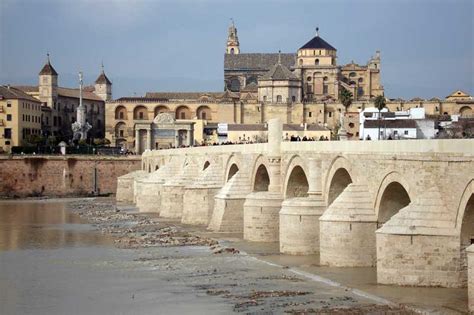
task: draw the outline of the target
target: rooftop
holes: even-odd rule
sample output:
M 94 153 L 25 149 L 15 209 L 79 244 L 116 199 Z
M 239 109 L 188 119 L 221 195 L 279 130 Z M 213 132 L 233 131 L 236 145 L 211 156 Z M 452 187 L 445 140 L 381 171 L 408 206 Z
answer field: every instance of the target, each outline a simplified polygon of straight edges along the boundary
M 239 54 L 226 54 L 224 57 L 224 70 L 258 70 L 267 71 L 278 62 L 278 53 L 243 53 Z M 281 53 L 281 63 L 288 68 L 294 67 L 296 60 L 296 55 L 292 53 Z
M 31 96 L 20 89 L 15 87 L 7 86 L 0 86 L 0 99 L 22 99 L 36 102 L 40 102 L 39 100 Z

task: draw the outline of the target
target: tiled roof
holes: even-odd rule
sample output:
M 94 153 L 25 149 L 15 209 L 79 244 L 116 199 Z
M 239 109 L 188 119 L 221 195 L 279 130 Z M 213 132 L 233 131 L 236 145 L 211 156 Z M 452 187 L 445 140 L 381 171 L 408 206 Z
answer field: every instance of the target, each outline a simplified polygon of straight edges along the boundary
M 315 36 L 314 38 L 309 41 L 304 45 L 299 49 L 319 49 L 336 50 L 336 49 L 319 36 Z
M 58 87 L 57 91 L 59 96 L 66 97 L 75 98 L 79 98 L 79 89 L 75 89 L 69 88 Z M 85 91 L 83 89 L 82 97 L 83 95 L 83 99 L 93 100 L 98 101 L 103 101 L 100 97 L 95 94 L 91 92 Z
M 39 75 L 55 75 L 57 76 L 58 74 L 54 68 L 50 63 L 49 60 L 44 66 L 40 72 Z
M 264 124 L 229 124 L 228 127 L 228 131 L 266 131 L 267 129 L 266 125 Z
M 110 80 L 108 78 L 103 71 L 102 71 L 98 78 L 96 79 L 95 83 L 98 84 L 110 84 L 108 85 L 112 84 Z
M 285 66 L 281 64 L 278 63 L 271 67 L 272 68 L 259 79 L 263 80 L 297 80 L 297 77 Z
M 375 128 L 379 128 L 379 121 L 380 123 L 380 128 L 416 128 L 416 121 L 412 119 L 398 119 L 394 120 L 366 120 L 364 123 L 364 128 L 368 128 L 370 129 Z
M 283 124 L 283 130 L 286 131 L 303 131 L 305 130 L 304 125 L 298 124 Z M 329 130 L 326 128 L 318 124 L 307 124 L 306 126 L 306 130 L 311 131 L 316 131 L 321 130 L 321 131 L 325 130 Z
M 20 89 L 13 87 L 4 86 L 0 86 L 0 99 L 22 99 L 32 101 L 39 103 L 40 101 L 37 99 L 31 96 Z
M 243 54 L 226 54 L 224 57 L 224 70 L 258 70 L 267 71 L 274 65 L 278 62 L 278 53 L 245 53 Z M 291 68 L 295 66 L 296 59 L 296 55 L 291 53 L 281 54 L 281 63 L 287 67 L 287 68 Z
M 14 88 L 16 88 L 28 93 L 28 92 L 32 93 L 30 92 L 38 92 L 39 90 L 38 86 L 14 86 Z
M 252 82 L 253 83 L 248 84 L 243 88 L 239 91 L 244 92 L 254 92 L 258 91 L 258 85 L 256 83 Z
M 216 98 L 222 95 L 224 93 L 222 92 L 147 92 L 145 96 L 145 98 L 153 98 L 167 100 L 173 100 L 194 99 L 198 99 L 202 97 Z

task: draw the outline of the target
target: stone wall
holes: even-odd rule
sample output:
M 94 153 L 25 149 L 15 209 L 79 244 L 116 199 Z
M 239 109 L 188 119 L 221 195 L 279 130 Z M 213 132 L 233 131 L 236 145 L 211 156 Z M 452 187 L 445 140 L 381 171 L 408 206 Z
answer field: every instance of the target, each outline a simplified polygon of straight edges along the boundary
M 140 169 L 141 161 L 140 157 L 109 157 L 87 156 L 46 156 L 10 157 L 0 157 L 0 196 L 6 197 L 47 196 L 63 196 L 86 195 L 94 191 L 94 177 L 96 177 L 96 183 L 98 190 L 101 194 L 115 194 L 116 190 L 118 177 L 136 170 Z
M 468 253 L 468 266 L 469 264 L 468 273 L 468 300 L 469 310 L 474 313 L 474 245 L 472 245 L 467 249 Z

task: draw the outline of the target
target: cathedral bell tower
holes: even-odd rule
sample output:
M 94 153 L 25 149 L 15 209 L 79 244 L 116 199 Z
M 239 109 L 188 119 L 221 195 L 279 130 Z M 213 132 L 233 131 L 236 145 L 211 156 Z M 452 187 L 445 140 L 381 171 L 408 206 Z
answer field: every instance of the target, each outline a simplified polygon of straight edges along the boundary
M 227 43 L 226 54 L 238 54 L 240 53 L 239 42 L 237 32 L 237 30 L 234 24 L 234 23 L 233 19 L 232 22 L 228 30 L 228 36 Z

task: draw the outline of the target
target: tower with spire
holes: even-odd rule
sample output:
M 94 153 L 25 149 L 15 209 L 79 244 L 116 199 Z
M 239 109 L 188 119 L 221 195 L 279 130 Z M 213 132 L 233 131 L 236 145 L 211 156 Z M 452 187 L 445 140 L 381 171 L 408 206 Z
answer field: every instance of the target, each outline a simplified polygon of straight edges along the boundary
M 226 54 L 239 54 L 240 52 L 238 36 L 236 27 L 235 27 L 233 19 L 231 19 L 231 24 L 229 27 L 228 32 L 228 36 L 226 50 Z
M 103 62 L 101 65 L 101 72 L 95 82 L 94 91 L 95 94 L 105 101 L 108 101 L 112 99 L 112 83 L 105 74 Z
M 41 102 L 45 103 L 49 107 L 53 107 L 57 100 L 58 94 L 58 74 L 54 68 L 51 64 L 50 58 L 50 54 L 47 52 L 47 59 L 45 64 L 39 73 L 39 97 Z

